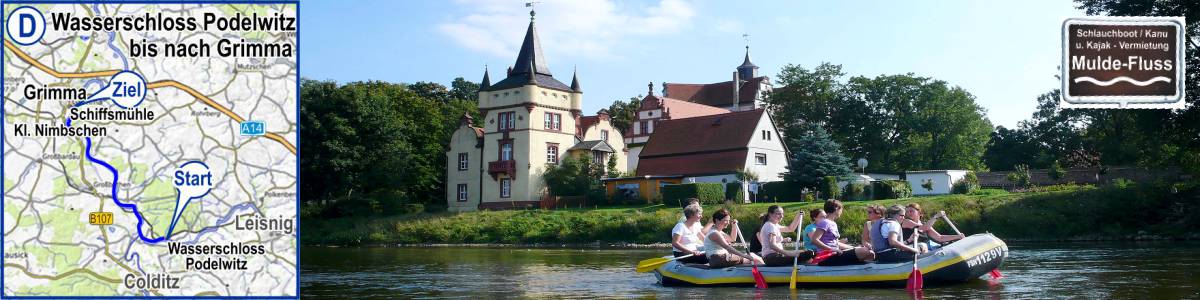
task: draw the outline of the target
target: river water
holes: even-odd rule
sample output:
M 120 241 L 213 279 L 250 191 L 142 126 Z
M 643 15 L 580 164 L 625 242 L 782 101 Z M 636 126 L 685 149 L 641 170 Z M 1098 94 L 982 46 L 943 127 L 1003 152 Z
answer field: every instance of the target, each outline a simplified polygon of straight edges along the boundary
M 782 283 L 765 290 L 736 287 L 707 288 L 701 287 L 679 288 L 658 286 L 653 273 L 635 273 L 634 266 L 642 259 L 663 255 L 667 250 L 620 249 L 401 248 L 345 248 L 305 247 L 301 250 L 301 295 L 306 298 L 667 298 L 763 299 L 810 298 L 831 299 L 853 298 L 886 299 L 912 298 L 902 289 L 829 288 L 790 290 Z M 1160 299 L 1200 298 L 1200 243 L 1160 242 L 1134 243 L 1031 243 L 1009 244 L 1010 256 L 1001 270 L 1005 277 L 997 282 L 986 280 L 989 276 L 963 284 L 926 288 L 922 297 L 929 299 L 1087 298 Z

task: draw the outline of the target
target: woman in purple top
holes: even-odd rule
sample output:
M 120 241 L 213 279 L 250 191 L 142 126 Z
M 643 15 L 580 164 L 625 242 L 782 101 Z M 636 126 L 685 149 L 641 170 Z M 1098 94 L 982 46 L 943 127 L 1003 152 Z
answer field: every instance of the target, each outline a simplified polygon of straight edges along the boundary
M 840 201 L 836 200 L 827 200 L 824 204 L 824 210 L 827 215 L 826 220 L 818 221 L 815 225 L 815 230 L 813 233 L 814 244 L 819 248 L 819 252 L 831 251 L 837 254 L 819 263 L 822 266 L 834 266 L 856 264 L 862 263 L 869 260 L 874 260 L 874 252 L 863 247 L 856 247 L 839 241 L 840 234 L 837 225 L 835 221 L 839 218 L 843 211 L 843 207 Z

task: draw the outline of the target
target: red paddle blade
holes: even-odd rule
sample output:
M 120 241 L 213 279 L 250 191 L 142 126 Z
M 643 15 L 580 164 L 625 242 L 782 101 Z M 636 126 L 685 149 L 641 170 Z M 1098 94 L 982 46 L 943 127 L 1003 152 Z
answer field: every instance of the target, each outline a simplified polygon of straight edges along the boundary
M 818 264 L 823 261 L 833 256 L 835 253 L 831 251 L 822 251 L 812 259 L 812 264 Z
M 765 279 L 761 273 L 757 268 L 755 265 L 752 269 L 752 272 L 755 283 L 756 288 L 764 289 L 768 288 Z
M 993 279 L 1000 279 L 1004 277 L 998 270 L 999 269 L 992 269 L 994 270 L 990 271 L 990 274 Z
M 907 282 L 906 286 L 906 290 L 911 291 L 920 291 L 923 287 L 923 276 L 919 269 L 914 267 L 913 271 L 910 275 Z

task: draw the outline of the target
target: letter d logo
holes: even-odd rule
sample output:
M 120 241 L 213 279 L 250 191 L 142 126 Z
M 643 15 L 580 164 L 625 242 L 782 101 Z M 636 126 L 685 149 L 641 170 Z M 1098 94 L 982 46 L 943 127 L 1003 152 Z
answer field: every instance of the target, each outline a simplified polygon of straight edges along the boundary
M 12 11 L 6 20 L 5 26 L 8 38 L 18 45 L 28 46 L 37 43 L 43 36 L 46 30 L 46 24 L 44 16 L 35 8 L 28 6 L 22 6 Z

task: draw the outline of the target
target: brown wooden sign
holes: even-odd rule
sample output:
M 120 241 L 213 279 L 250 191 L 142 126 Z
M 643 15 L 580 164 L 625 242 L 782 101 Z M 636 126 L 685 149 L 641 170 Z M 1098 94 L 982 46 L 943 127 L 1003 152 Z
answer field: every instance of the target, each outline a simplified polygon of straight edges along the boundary
M 1063 89 L 1062 106 L 1069 108 L 1182 108 L 1184 96 L 1184 26 L 1184 18 L 1168 17 L 1101 17 L 1097 18 L 1070 18 L 1063 22 Z

